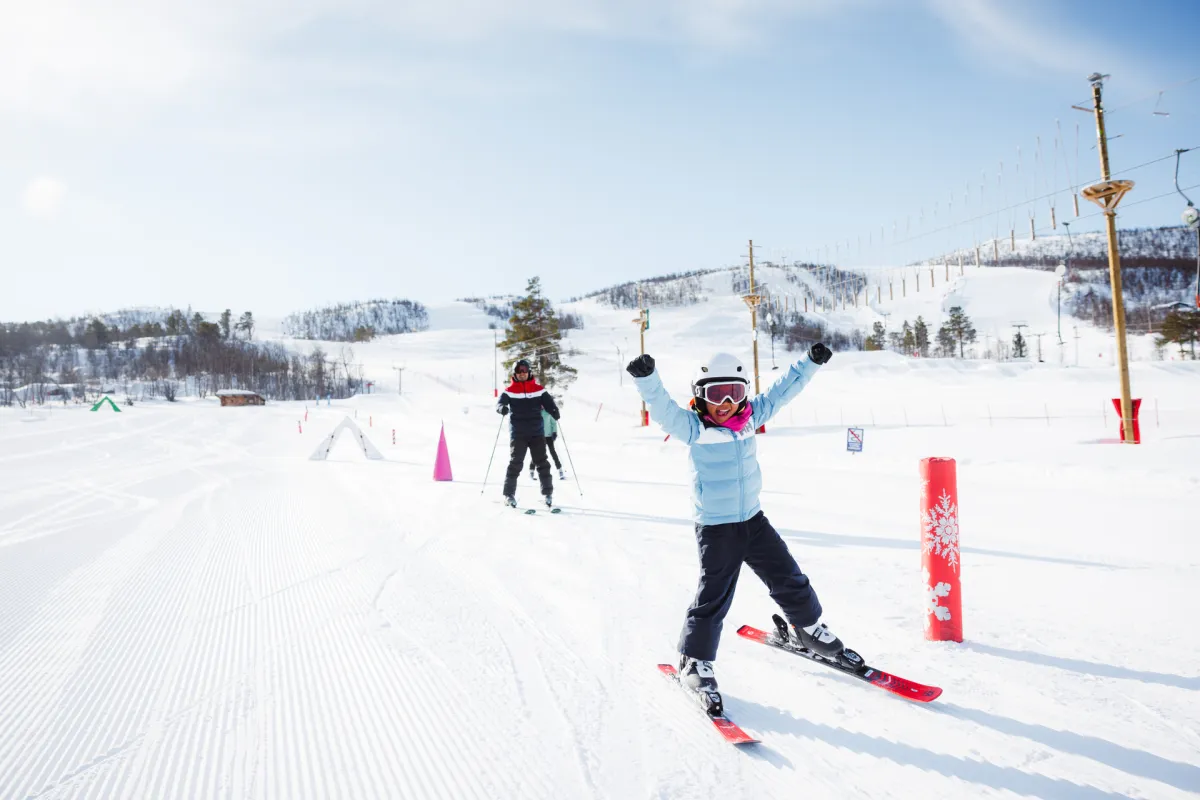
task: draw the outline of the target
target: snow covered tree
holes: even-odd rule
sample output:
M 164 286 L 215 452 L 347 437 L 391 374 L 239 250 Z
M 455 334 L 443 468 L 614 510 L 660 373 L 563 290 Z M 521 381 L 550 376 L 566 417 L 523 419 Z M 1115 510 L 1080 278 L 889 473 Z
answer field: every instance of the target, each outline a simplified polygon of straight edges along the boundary
M 906 355 L 912 355 L 916 347 L 916 339 L 913 327 L 906 319 L 902 325 L 901 334 L 901 342 L 902 352 Z M 927 332 L 926 334 L 926 345 L 927 343 Z
M 945 324 L 958 343 L 959 357 L 964 358 L 964 343 L 974 343 L 976 339 L 976 331 L 973 325 L 960 306 L 950 307 L 950 318 Z
M 528 280 L 525 296 L 514 301 L 512 315 L 509 319 L 509 330 L 504 340 L 498 343 L 498 347 L 506 351 L 508 355 L 504 362 L 506 369 L 510 371 L 513 364 L 521 358 L 528 359 L 533 366 L 535 374 L 546 388 L 557 387 L 564 390 L 575 378 L 576 370 L 562 362 L 561 341 L 562 335 L 559 321 L 549 300 L 543 296 L 539 276 Z
M 880 351 L 884 349 L 886 344 L 886 332 L 882 322 L 876 321 L 873 325 L 872 334 L 868 336 L 865 342 L 865 350 L 870 351 Z
M 219 318 L 219 322 L 221 337 L 227 340 L 231 338 L 233 329 L 232 324 L 232 313 L 230 309 L 225 309 L 221 314 Z
M 1027 353 L 1027 349 L 1026 340 L 1018 329 L 1012 340 L 1013 354 L 1013 358 L 1024 358 Z
M 918 316 L 914 324 L 913 331 L 915 350 L 922 357 L 929 357 L 930 341 L 928 328 L 922 316 Z
M 954 354 L 956 340 L 954 332 L 950 328 L 948 324 L 945 324 L 938 329 L 936 337 L 939 355 L 952 357 Z

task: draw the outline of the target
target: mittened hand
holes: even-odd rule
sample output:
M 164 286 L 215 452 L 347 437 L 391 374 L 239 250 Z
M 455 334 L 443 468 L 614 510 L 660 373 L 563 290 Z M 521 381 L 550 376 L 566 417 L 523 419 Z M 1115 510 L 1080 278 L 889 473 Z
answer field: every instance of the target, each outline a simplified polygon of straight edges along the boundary
M 507 405 L 499 405 L 496 412 L 503 416 L 509 414 L 509 409 Z
M 627 371 L 635 378 L 646 377 L 652 374 L 655 369 L 655 360 L 648 354 L 642 354 L 630 362 L 627 367 Z
M 809 352 L 810 360 L 819 365 L 823 365 L 829 361 L 832 356 L 832 352 L 824 343 L 818 342 L 812 345 Z

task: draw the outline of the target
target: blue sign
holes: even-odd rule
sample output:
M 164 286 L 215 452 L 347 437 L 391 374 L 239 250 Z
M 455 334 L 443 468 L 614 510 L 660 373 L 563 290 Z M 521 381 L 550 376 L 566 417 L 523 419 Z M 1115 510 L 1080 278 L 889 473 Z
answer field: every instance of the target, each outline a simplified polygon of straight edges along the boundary
M 847 433 L 847 439 L 846 448 L 848 452 L 858 453 L 863 451 L 864 428 L 848 428 Z

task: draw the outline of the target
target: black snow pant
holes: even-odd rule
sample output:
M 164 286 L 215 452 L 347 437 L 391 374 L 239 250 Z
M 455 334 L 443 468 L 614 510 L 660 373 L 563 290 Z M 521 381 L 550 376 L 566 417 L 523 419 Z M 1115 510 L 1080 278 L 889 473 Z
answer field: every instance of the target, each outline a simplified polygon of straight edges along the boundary
M 562 466 L 561 462 L 555 450 L 554 443 L 557 438 L 557 433 L 545 438 L 547 449 L 555 464 L 555 468 L 561 470 Z
M 748 565 L 766 586 L 772 598 L 780 607 L 791 624 L 802 627 L 817 623 L 822 612 L 816 593 L 790 553 L 786 544 L 761 511 L 746 522 L 696 526 L 701 572 L 697 594 L 690 608 L 679 641 L 679 653 L 700 660 L 715 660 L 724 619 L 731 606 L 742 564 Z
M 510 462 L 507 469 L 503 490 L 504 496 L 515 496 L 517 480 L 522 470 L 527 450 L 540 479 L 542 495 L 550 495 L 553 489 L 549 464 L 546 455 L 546 438 L 541 434 L 532 436 L 513 435 L 510 445 Z

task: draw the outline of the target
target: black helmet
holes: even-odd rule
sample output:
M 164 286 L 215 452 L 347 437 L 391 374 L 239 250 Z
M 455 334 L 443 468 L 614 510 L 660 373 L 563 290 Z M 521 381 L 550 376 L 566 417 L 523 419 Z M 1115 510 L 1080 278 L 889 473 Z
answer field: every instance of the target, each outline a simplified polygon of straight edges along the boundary
M 518 371 L 523 367 L 526 371 L 532 374 L 532 369 L 529 361 L 525 359 L 520 359 L 514 364 L 513 369 L 514 374 Z

